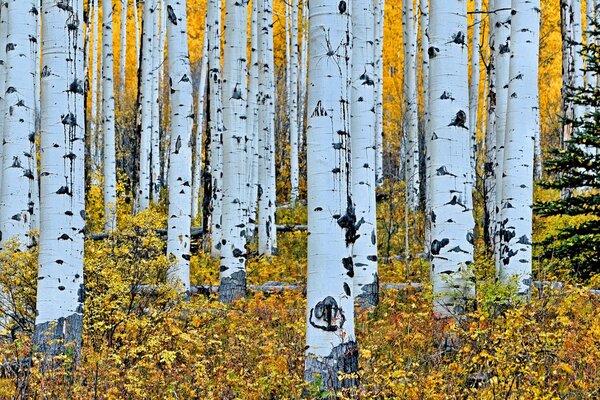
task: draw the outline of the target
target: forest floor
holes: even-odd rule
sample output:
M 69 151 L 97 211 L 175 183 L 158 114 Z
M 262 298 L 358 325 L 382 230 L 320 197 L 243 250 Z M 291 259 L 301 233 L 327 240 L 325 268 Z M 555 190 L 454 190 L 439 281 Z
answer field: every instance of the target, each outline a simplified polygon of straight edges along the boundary
M 275 399 L 324 398 L 328 396 L 303 382 L 305 335 L 305 296 L 303 290 L 250 293 L 248 298 L 227 306 L 220 304 L 216 296 L 195 295 L 186 303 L 164 282 L 169 261 L 164 255 L 164 243 L 154 230 L 165 225 L 165 210 L 154 209 L 134 217 L 121 217 L 120 230 L 105 240 L 86 241 L 86 297 L 83 351 L 77 368 L 73 370 L 73 356 L 65 355 L 62 367 L 43 374 L 36 358 L 31 368 L 25 368 L 32 351 L 30 339 L 35 314 L 36 250 L 24 253 L 8 250 L 0 255 L 3 272 L 0 282 L 4 288 L 11 288 L 4 308 L 16 323 L 1 343 L 0 398 L 99 399 Z M 522 303 L 509 294 L 509 288 L 494 284 L 485 262 L 475 269 L 479 279 L 476 310 L 459 321 L 434 319 L 427 264 L 416 256 L 408 265 L 408 280 L 422 282 L 423 288 L 383 289 L 379 307 L 369 312 L 357 312 L 355 323 L 359 350 L 359 387 L 349 393 L 338 393 L 339 398 L 374 399 L 445 399 L 449 398 L 508 399 L 600 398 L 600 297 L 591 293 L 583 286 L 568 285 L 562 290 L 537 292 L 529 303 Z M 279 234 L 279 256 L 250 258 L 248 264 L 249 285 L 274 281 L 304 285 L 306 273 L 306 231 Z M 403 255 L 402 219 L 382 213 L 380 220 L 382 247 Z M 192 284 L 218 284 L 218 263 L 202 252 L 192 257 Z M 407 282 L 405 262 L 400 259 L 380 264 L 381 282 Z M 300 207 L 279 212 L 279 224 L 305 224 L 307 209 Z M 152 285 L 156 291 L 139 290 L 140 285 Z M 455 346 L 442 345 L 449 337 Z M 397 221 L 391 228 L 386 221 Z M 417 242 L 411 254 L 417 254 Z M 588 284 L 596 287 L 600 280 Z

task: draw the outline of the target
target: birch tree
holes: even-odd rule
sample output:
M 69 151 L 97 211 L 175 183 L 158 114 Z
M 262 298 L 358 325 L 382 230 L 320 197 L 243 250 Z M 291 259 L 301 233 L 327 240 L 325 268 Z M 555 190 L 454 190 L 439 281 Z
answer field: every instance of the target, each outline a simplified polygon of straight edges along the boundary
M 203 134 L 205 122 L 205 117 L 206 89 L 208 70 L 208 47 L 207 26 L 206 23 L 203 38 L 203 42 L 199 84 L 197 103 L 196 118 L 195 154 L 194 156 L 192 194 L 192 220 L 197 220 L 199 213 L 199 195 L 202 182 L 202 172 Z
M 376 122 L 375 141 L 376 151 L 376 179 L 377 185 L 381 185 L 383 181 L 383 115 L 383 53 L 385 5 L 385 0 L 373 0 L 375 20 L 374 60 L 375 66 L 375 100 Z
M 431 223 L 431 270 L 434 298 L 434 308 L 437 314 L 443 316 L 462 314 L 473 295 L 474 288 L 468 269 L 473 260 L 473 238 L 474 220 L 472 210 L 472 188 L 470 178 L 470 143 L 468 113 L 468 66 L 466 1 L 458 0 L 431 0 L 429 37 L 430 41 L 429 55 L 430 59 L 430 118 L 431 206 L 430 217 Z
M 246 226 L 244 222 L 245 217 L 246 197 L 246 142 L 247 88 L 247 24 L 248 6 L 247 2 L 235 0 L 226 0 L 224 72 L 223 89 L 224 96 L 223 107 L 223 117 L 224 123 L 223 142 L 224 156 L 222 237 L 219 296 L 222 302 L 229 303 L 246 295 Z
M 291 46 L 290 63 L 290 87 L 289 126 L 290 156 L 290 170 L 291 188 L 290 199 L 293 205 L 297 201 L 299 194 L 299 147 L 298 138 L 299 134 L 298 123 L 298 84 L 299 62 L 298 25 L 298 0 L 291 0 L 291 8 L 290 12 L 291 16 L 290 32 L 291 36 L 290 41 Z
M 495 55 L 496 45 L 496 20 L 495 13 L 491 11 L 495 9 L 495 0 L 488 0 L 489 32 L 488 45 L 489 49 L 489 59 L 487 69 L 487 97 L 488 97 L 486 134 L 485 141 L 485 165 L 484 170 L 485 196 L 485 223 L 486 233 L 490 244 L 495 245 L 496 217 L 496 176 L 495 172 L 496 156 L 497 151 L 495 130 L 496 118 L 496 103 L 497 99 L 496 88 L 496 59 Z
M 471 159 L 472 177 L 473 185 L 475 182 L 476 171 L 477 143 L 477 134 L 479 101 L 480 71 L 480 36 L 482 20 L 481 16 L 482 8 L 482 0 L 475 0 L 474 11 L 474 18 L 472 34 L 471 55 L 471 74 L 469 90 L 469 125 L 471 141 Z
M 538 65 L 539 41 L 540 0 L 513 0 L 512 4 L 509 94 L 505 140 L 503 180 L 500 229 L 502 264 L 498 274 L 505 283 L 516 277 L 518 286 L 518 294 L 526 296 L 530 294 L 532 283 L 532 219 L 533 197 L 534 140 L 538 124 Z
M 169 76 L 171 99 L 171 137 L 170 150 L 169 189 L 169 196 L 167 254 L 175 256 L 176 261 L 169 271 L 170 275 L 179 281 L 182 291 L 187 292 L 190 286 L 190 241 L 191 219 L 191 170 L 192 156 L 193 102 L 193 93 L 188 46 L 186 4 L 185 0 L 166 0 L 166 10 L 168 19 L 167 28 Z
M 92 4 L 90 7 L 92 15 L 92 19 L 90 33 L 92 36 L 92 43 L 91 66 L 92 71 L 91 86 L 91 104 L 90 127 L 90 148 L 91 170 L 91 174 L 94 182 L 97 183 L 95 175 L 99 172 L 101 157 L 98 127 L 98 90 L 99 86 L 98 81 L 99 67 L 100 69 L 99 53 L 98 49 L 100 32 L 99 27 L 99 11 L 100 9 L 99 0 L 92 0 Z
M 357 238 L 357 222 L 350 191 L 351 171 L 349 103 L 350 53 L 351 24 L 350 11 L 345 1 L 338 3 L 325 0 L 311 0 L 310 11 L 310 45 L 308 104 L 309 113 L 307 142 L 308 180 L 308 271 L 307 294 L 307 321 L 305 379 L 309 382 L 321 384 L 324 389 L 337 390 L 356 385 L 356 379 L 353 375 L 341 377 L 337 373 L 352 374 L 358 372 L 358 349 L 354 333 L 353 275 L 354 267 L 351 251 L 352 245 Z
M 251 50 L 247 102 L 248 109 L 247 111 L 246 130 L 248 137 L 248 148 L 246 172 L 247 172 L 247 188 L 248 194 L 247 215 L 245 219 L 247 226 L 247 234 L 249 239 L 253 240 L 255 236 L 255 232 L 257 217 L 258 174 L 259 155 L 258 150 L 258 82 L 259 76 L 258 53 L 258 1 L 253 1 L 251 13 L 251 33 L 250 44 Z
M 273 39 L 273 23 L 272 0 L 262 0 L 259 2 L 258 19 L 260 24 L 258 52 L 259 66 L 259 85 L 258 89 L 259 109 L 259 137 L 258 144 L 259 148 L 258 201 L 258 231 L 259 236 L 258 249 L 260 254 L 268 255 L 275 254 L 277 250 L 276 223 L 275 218 L 276 205 L 275 180 L 275 93 Z
M 208 28 L 209 72 L 210 105 L 209 110 L 210 148 L 210 154 L 208 168 L 210 172 L 211 186 L 211 253 L 213 257 L 218 257 L 220 253 L 222 233 L 221 225 L 222 209 L 222 200 L 223 156 L 222 137 L 223 130 L 221 88 L 221 63 L 220 59 L 221 51 L 221 0 L 209 0 L 207 11 Z
M 419 194 L 420 190 L 419 157 L 418 120 L 417 72 L 417 35 L 416 16 L 412 0 L 403 0 L 403 21 L 404 55 L 405 59 L 404 68 L 404 98 L 405 102 L 404 127 L 404 138 L 406 149 L 405 162 L 406 200 L 409 208 L 414 211 L 418 209 L 420 197 Z
M 154 31 L 155 27 L 153 15 L 156 7 L 155 4 L 156 0 L 146 0 L 143 4 L 143 17 L 141 45 L 141 60 L 140 87 L 139 106 L 141 109 L 141 116 L 139 130 L 140 134 L 139 177 L 136 202 L 138 211 L 142 211 L 148 208 L 150 204 L 151 192 L 151 167 L 152 133 L 152 114 L 153 106 L 152 102 L 153 92 L 154 71 L 153 66 L 153 54 Z
M 125 96 L 126 86 L 126 69 L 127 59 L 126 55 L 127 45 L 127 26 L 128 4 L 129 0 L 121 0 L 120 35 L 120 69 L 119 73 L 120 79 L 120 95 L 122 100 Z M 134 1 L 134 7 L 135 5 L 135 0 Z
M 162 63 L 161 39 L 166 33 L 161 27 L 159 13 L 167 13 L 162 0 L 155 1 L 152 16 L 152 23 L 154 27 L 152 37 L 152 64 L 151 101 L 151 130 L 150 139 L 151 143 L 150 154 L 150 174 L 151 172 L 150 185 L 151 197 L 154 204 L 158 204 L 160 200 L 161 178 L 160 126 L 160 108 L 159 104 Z M 164 6 L 159 10 L 159 4 Z
M 103 87 L 102 106 L 102 124 L 104 153 L 103 156 L 104 200 L 105 222 L 105 231 L 109 232 L 116 228 L 116 203 L 117 199 L 116 190 L 116 159 L 115 116 L 114 77 L 113 29 L 113 9 L 111 0 L 104 0 L 102 5 L 103 9 L 102 18 L 102 32 L 103 36 L 102 43 L 102 83 Z
M 309 6 L 307 0 L 302 0 L 302 16 L 301 47 L 302 45 L 301 53 L 299 83 L 299 87 L 298 91 L 299 95 L 298 105 L 298 145 L 299 153 L 302 153 L 304 144 L 304 136 L 306 107 L 307 85 L 308 53 L 308 20 Z
M 0 116 L 4 116 L 6 109 L 6 85 L 5 87 L 6 79 L 6 44 L 8 24 L 6 6 L 6 0 L 0 0 Z M 4 136 L 4 118 L 0 118 L 0 144 Z M 2 165 L 3 147 L 3 145 L 0 145 L 0 165 Z M 0 170 L 0 189 L 2 186 L 2 178 L 3 172 Z
M 85 149 L 84 104 L 83 0 L 60 1 L 43 0 L 41 17 L 42 31 L 41 113 L 40 176 L 40 227 L 36 314 L 33 342 L 42 353 L 50 357 L 65 353 L 68 347 L 74 349 L 75 359 L 78 358 L 82 335 L 84 294 L 83 271 L 85 211 L 84 196 L 84 153 Z
M 34 207 L 38 200 L 33 196 L 31 183 L 37 174 L 35 159 L 35 80 L 37 76 L 37 11 L 36 1 L 8 0 L 2 8 L 2 13 L 6 13 L 7 34 L 5 48 L 6 53 L 5 64 L 5 103 L 2 169 L 2 184 L 0 202 L 0 237 L 4 243 L 11 239 L 17 240 L 24 249 L 29 243 L 29 234 Z
M 495 122 L 496 153 L 495 174 L 495 192 L 496 196 L 495 203 L 495 223 L 496 223 L 494 240 L 495 246 L 495 258 L 497 269 L 498 270 L 500 263 L 500 239 L 499 235 L 500 227 L 500 215 L 501 211 L 500 207 L 502 200 L 504 151 L 506 124 L 506 117 L 508 101 L 508 96 L 510 56 L 511 8 L 511 0 L 494 0 L 495 14 L 495 49 L 494 53 L 495 69 L 495 83 L 496 93 Z
M 379 298 L 377 255 L 376 183 L 375 179 L 375 127 L 376 117 L 374 107 L 375 103 L 373 50 L 374 36 L 374 16 L 372 2 L 353 1 L 352 6 L 352 36 L 351 101 L 351 152 L 352 158 L 351 171 L 352 183 L 351 188 L 354 205 L 357 230 L 356 234 L 357 238 L 353 246 L 352 258 L 354 269 L 354 295 L 360 305 L 364 307 L 377 306 Z
M 575 70 L 573 48 L 571 44 L 573 36 L 573 13 L 571 7 L 571 0 L 561 0 L 560 4 L 561 18 L 562 50 L 562 87 L 563 117 L 565 121 L 563 124 L 563 135 L 562 140 L 564 145 L 569 140 L 572 134 L 572 123 L 567 121 L 574 119 L 573 110 L 573 105 L 568 96 L 570 88 L 574 87 L 574 80 Z

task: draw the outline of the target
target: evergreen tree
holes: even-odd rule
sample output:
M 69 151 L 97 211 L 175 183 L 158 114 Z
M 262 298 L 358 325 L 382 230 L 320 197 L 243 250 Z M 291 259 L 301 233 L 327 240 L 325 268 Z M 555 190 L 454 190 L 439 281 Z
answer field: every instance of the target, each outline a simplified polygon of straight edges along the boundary
M 587 110 L 584 117 L 564 120 L 564 124 L 573 124 L 573 135 L 566 143 L 564 149 L 553 150 L 546 165 L 550 178 L 541 184 L 544 188 L 560 190 L 565 196 L 553 201 L 541 202 L 535 205 L 535 211 L 540 217 L 561 216 L 579 217 L 573 220 L 584 222 L 573 223 L 560 227 L 557 232 L 543 239 L 540 254 L 543 259 L 555 259 L 571 268 L 576 277 L 586 279 L 600 271 L 600 176 L 600 103 L 600 89 L 593 83 L 571 88 L 568 101 Z M 582 53 L 587 60 L 586 69 L 596 75 L 600 69 L 600 46 L 592 41 L 583 47 Z

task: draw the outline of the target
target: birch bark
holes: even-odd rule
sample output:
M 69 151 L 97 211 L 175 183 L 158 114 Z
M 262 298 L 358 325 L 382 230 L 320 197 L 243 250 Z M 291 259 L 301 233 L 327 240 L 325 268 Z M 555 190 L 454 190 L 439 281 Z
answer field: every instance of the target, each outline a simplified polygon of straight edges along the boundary
M 160 24 L 160 13 L 168 13 L 164 5 L 161 0 L 155 0 L 154 5 L 154 10 L 152 14 L 154 28 L 152 38 L 152 78 L 151 86 L 151 135 L 150 164 L 151 178 L 150 187 L 152 200 L 154 204 L 160 203 L 161 176 L 160 121 L 160 104 L 159 106 L 161 76 L 162 64 L 161 38 L 166 35 Z M 162 9 L 158 8 L 161 3 Z
M 207 26 L 206 23 L 204 32 L 200 73 L 196 117 L 196 127 L 195 148 L 192 191 L 192 220 L 197 220 L 199 213 L 199 196 L 202 183 L 202 176 L 203 136 L 205 121 L 206 88 L 208 71 L 208 47 Z
M 102 20 L 102 33 L 103 37 L 102 42 L 102 83 L 103 87 L 102 96 L 102 124 L 104 153 L 103 156 L 104 200 L 105 222 L 105 231 L 109 232 L 116 229 L 116 159 L 115 116 L 114 75 L 113 30 L 113 12 L 112 1 L 108 0 L 104 0 L 102 5 L 103 9 Z
M 258 250 L 260 254 L 269 255 L 277 253 L 276 223 L 275 218 L 276 205 L 275 186 L 275 97 L 273 38 L 273 23 L 272 0 L 262 0 L 259 4 L 259 16 L 258 20 L 260 24 L 258 53 L 259 61 L 259 168 L 258 178 L 259 183 L 258 194 L 258 221 L 259 235 Z
M 516 276 L 518 287 L 518 294 L 526 296 L 530 295 L 532 283 L 532 219 L 533 197 L 534 140 L 538 124 L 538 69 L 540 0 L 512 0 L 511 36 L 511 52 L 508 107 L 504 157 L 503 199 L 501 205 L 500 237 L 501 241 L 501 267 L 498 273 L 502 281 L 507 282 Z
M 120 68 L 119 72 L 120 82 L 120 96 L 122 100 L 125 96 L 126 86 L 126 69 L 127 59 L 126 55 L 127 45 L 127 26 L 128 4 L 129 0 L 121 0 L 120 35 Z
M 352 36 L 351 101 L 351 153 L 352 157 L 351 172 L 352 183 L 351 188 L 357 223 L 357 238 L 352 248 L 352 255 L 354 270 L 353 290 L 355 298 L 361 307 L 365 308 L 376 306 L 379 302 L 376 211 L 375 152 L 375 127 L 376 117 L 374 109 L 375 104 L 373 51 L 374 35 L 374 16 L 372 2 L 352 1 Z
M 473 297 L 474 287 L 469 270 L 473 260 L 473 237 L 474 221 L 471 204 L 472 192 L 470 177 L 470 139 L 468 126 L 468 66 L 466 1 L 458 0 L 432 0 L 430 19 L 430 94 L 431 136 L 430 140 L 431 168 L 431 270 L 433 286 L 435 312 L 442 317 L 463 314 Z
M 375 25 L 374 55 L 375 71 L 375 101 L 376 123 L 375 139 L 376 153 L 376 161 L 375 165 L 376 171 L 376 181 L 379 187 L 383 182 L 384 175 L 383 164 L 383 77 L 383 54 L 384 36 L 385 0 L 372 0 L 374 5 Z
M 222 115 L 221 82 L 221 0 L 209 0 L 207 12 L 207 18 L 209 22 L 208 30 L 209 70 L 210 105 L 209 113 L 210 117 L 209 124 L 211 137 L 210 142 L 210 163 L 209 167 L 212 193 L 212 200 L 210 208 L 211 214 L 211 253 L 213 257 L 219 257 L 220 253 L 222 234 L 221 226 L 222 210 L 223 149 L 222 145 L 223 123 Z
M 6 71 L 7 73 L 6 64 L 6 47 L 7 31 L 8 27 L 7 22 L 6 0 L 0 0 L 0 116 L 5 116 L 6 107 Z M 4 136 L 4 117 L 0 120 L 0 142 L 1 144 Z M 0 165 L 2 165 L 3 153 L 3 145 L 0 145 Z M 0 189 L 2 186 L 2 178 L 3 172 L 0 171 Z
M 24 250 L 29 243 L 29 233 L 31 226 L 31 220 L 37 200 L 31 190 L 37 171 L 35 163 L 35 81 L 37 67 L 36 50 L 38 33 L 36 15 L 38 8 L 34 0 L 7 0 L 1 12 L 6 13 L 7 34 L 5 48 L 6 53 L 5 66 L 6 70 L 5 81 L 5 103 L 2 169 L 2 184 L 0 202 L 0 237 L 3 245 L 10 239 L 17 240 Z
M 474 185 L 475 183 L 476 171 L 477 167 L 476 163 L 477 153 L 477 135 L 479 100 L 480 72 L 480 37 L 482 18 L 481 19 L 482 4 L 482 0 L 475 0 L 471 50 L 471 75 L 469 91 L 469 125 L 471 141 L 471 170 L 472 168 L 471 178 Z
M 495 11 L 495 0 L 489 0 L 488 5 L 489 27 L 489 37 L 488 41 L 489 53 L 489 58 L 487 70 L 488 89 L 487 92 L 488 99 L 485 147 L 486 148 L 484 173 L 485 189 L 485 226 L 487 230 L 488 243 L 495 247 L 495 235 L 497 222 L 496 213 L 496 174 L 495 168 L 497 151 L 495 130 L 496 124 L 496 103 L 497 99 L 496 90 L 496 31 L 495 27 L 496 23 Z
M 192 134 L 194 113 L 193 112 L 193 90 L 191 76 L 187 32 L 187 16 L 185 0 L 167 0 L 166 5 L 167 21 L 167 39 L 171 104 L 170 126 L 171 126 L 170 158 L 169 181 L 169 197 L 167 254 L 175 256 L 175 264 L 169 269 L 169 275 L 178 281 L 182 292 L 189 292 L 190 284 L 190 241 L 191 219 L 191 192 Z
M 150 204 L 151 174 L 152 127 L 153 93 L 154 70 L 153 69 L 153 42 L 155 25 L 153 16 L 155 9 L 155 4 L 156 0 L 146 0 L 143 4 L 143 17 L 141 45 L 141 71 L 140 78 L 142 79 L 140 95 L 141 118 L 140 127 L 140 146 L 139 175 L 137 202 L 137 210 L 142 211 L 148 208 Z
M 299 62 L 298 25 L 298 0 L 292 0 L 290 14 L 291 14 L 290 39 L 291 48 L 290 71 L 290 94 L 289 119 L 290 163 L 290 172 L 291 186 L 290 201 L 294 205 L 299 196 L 299 148 L 298 137 L 299 133 L 298 124 L 298 84 Z
M 100 65 L 98 48 L 100 31 L 99 26 L 99 11 L 100 9 L 99 0 L 92 0 L 92 19 L 90 32 L 93 38 L 92 51 L 91 58 L 92 56 L 91 67 L 92 71 L 91 94 L 91 102 L 90 131 L 89 135 L 90 145 L 91 175 L 94 183 L 98 184 L 95 175 L 99 172 L 100 164 L 100 158 L 98 120 L 99 115 L 98 112 L 98 76 Z
M 84 187 L 84 154 L 85 148 L 84 103 L 83 0 L 69 0 L 58 3 L 54 0 L 42 0 L 42 33 L 41 114 L 41 166 L 39 264 L 37 294 L 37 313 L 33 342 L 41 352 L 50 357 L 64 353 L 68 347 L 72 347 L 78 360 L 82 335 L 84 290 L 83 279 L 84 232 L 85 220 Z
M 325 0 L 311 0 L 310 11 L 310 44 L 308 107 L 309 113 L 307 142 L 308 172 L 308 222 L 309 226 L 308 247 L 307 320 L 305 379 L 309 382 L 320 383 L 326 390 L 335 390 L 356 385 L 356 378 L 352 376 L 339 377 L 338 373 L 354 374 L 358 369 L 358 349 L 354 333 L 353 278 L 352 244 L 356 239 L 357 222 L 351 196 L 350 146 L 349 91 L 351 36 L 351 10 L 345 1 L 338 3 Z
M 501 260 L 500 257 L 501 252 L 500 248 L 501 242 L 499 235 L 500 227 L 500 217 L 501 211 L 500 207 L 502 200 L 504 151 L 506 123 L 506 117 L 508 98 L 510 56 L 511 11 L 511 0 L 494 0 L 494 5 L 496 10 L 495 17 L 495 41 L 496 45 L 494 54 L 496 71 L 495 77 L 496 83 L 495 133 L 496 143 L 495 186 L 495 192 L 496 196 L 495 205 L 495 223 L 496 223 L 494 240 L 495 246 L 495 260 L 498 272 Z
M 220 286 L 219 291 L 220 301 L 228 303 L 246 296 L 246 226 L 244 222 L 244 210 L 246 202 L 246 172 L 245 168 L 247 164 L 246 133 L 247 98 L 243 95 L 247 94 L 247 24 L 248 6 L 247 2 L 235 0 L 226 0 L 225 37 L 223 95 L 224 93 L 223 110 L 224 129 L 223 136 L 224 162 L 223 191 L 223 237 L 221 241 Z

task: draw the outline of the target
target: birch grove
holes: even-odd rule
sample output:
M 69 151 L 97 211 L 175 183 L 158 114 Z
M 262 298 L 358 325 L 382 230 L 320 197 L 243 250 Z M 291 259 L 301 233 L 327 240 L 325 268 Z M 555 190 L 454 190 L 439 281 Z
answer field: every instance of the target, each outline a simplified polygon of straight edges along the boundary
M 39 261 L 35 329 L 33 341 L 41 352 L 51 357 L 64 353 L 67 348 L 73 348 L 76 359 L 79 353 L 82 337 L 84 290 L 83 283 L 84 232 L 85 218 L 84 189 L 84 154 L 85 148 L 84 101 L 83 6 L 83 0 L 72 0 L 69 7 L 57 7 L 54 0 L 43 0 L 41 18 L 42 32 L 41 101 L 40 182 L 40 216 Z
M 354 268 L 351 247 L 356 240 L 357 222 L 351 195 L 351 141 L 350 132 L 351 124 L 348 107 L 351 71 L 349 60 L 351 48 L 351 11 L 343 1 L 340 5 L 323 0 L 311 0 L 309 23 L 310 28 L 308 109 L 309 113 L 307 142 L 308 172 L 308 209 L 309 215 L 307 305 L 305 380 L 314 383 L 319 382 L 324 388 L 337 390 L 356 385 L 356 380 L 352 376 L 339 378 L 338 373 L 350 374 L 358 370 L 358 349 L 354 334 L 353 273 Z
M 444 316 L 460 315 L 465 312 L 473 296 L 474 289 L 469 270 L 473 260 L 473 238 L 474 220 L 472 210 L 470 170 L 470 142 L 468 112 L 468 81 L 467 18 L 465 2 L 460 0 L 434 0 L 430 2 L 429 55 L 430 77 L 430 136 L 429 140 L 431 164 L 430 182 L 431 262 L 431 278 L 433 285 L 435 313 Z
M 224 124 L 223 139 L 223 148 L 224 160 L 222 222 L 223 237 L 221 243 L 220 286 L 219 295 L 222 302 L 231 302 L 241 297 L 245 297 L 246 287 L 246 226 L 244 221 L 247 204 L 246 177 L 247 156 L 246 141 L 247 89 L 247 79 L 248 69 L 246 60 L 247 24 L 247 3 L 234 0 L 226 0 L 225 39 L 223 94 L 223 120 Z

